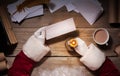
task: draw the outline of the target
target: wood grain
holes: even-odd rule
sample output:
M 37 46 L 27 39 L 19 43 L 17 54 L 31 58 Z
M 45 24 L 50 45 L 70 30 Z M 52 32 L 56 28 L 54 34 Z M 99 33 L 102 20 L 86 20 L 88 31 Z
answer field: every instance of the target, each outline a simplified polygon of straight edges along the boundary
M 47 41 L 48 44 L 51 49 L 51 53 L 47 55 L 49 56 L 80 56 L 73 51 L 73 54 L 71 55 L 67 50 L 65 46 L 66 39 L 70 37 L 79 37 L 85 41 L 88 46 L 91 42 L 92 43 L 96 44 L 93 40 L 92 35 L 96 28 L 77 28 L 77 32 L 71 33 L 61 36 L 57 38 L 55 38 L 51 40 Z M 13 54 L 11 55 L 15 56 L 18 52 L 19 53 L 20 50 L 22 50 L 22 47 L 27 40 L 38 28 L 15 28 L 13 29 L 16 35 L 17 41 L 18 39 L 18 44 Z M 120 29 L 115 28 L 111 29 L 112 28 L 106 28 L 108 31 L 110 35 L 109 46 L 105 47 L 99 46 L 96 45 L 96 46 L 105 52 L 107 56 L 116 56 L 115 52 L 114 54 L 114 49 L 115 45 L 119 44 L 120 42 L 119 36 L 120 30 Z
M 1 9 L 0 14 L 0 16 L 4 27 L 8 37 L 11 44 L 17 44 L 17 40 L 15 36 L 13 30 L 12 32 L 12 27 L 11 23 L 12 23 L 7 11 L 7 9 L 5 7 L 4 3 L 5 4 L 5 3 L 6 2 L 1 0 L 0 2 L 3 3 L 3 4 L 0 5 L 0 11 Z

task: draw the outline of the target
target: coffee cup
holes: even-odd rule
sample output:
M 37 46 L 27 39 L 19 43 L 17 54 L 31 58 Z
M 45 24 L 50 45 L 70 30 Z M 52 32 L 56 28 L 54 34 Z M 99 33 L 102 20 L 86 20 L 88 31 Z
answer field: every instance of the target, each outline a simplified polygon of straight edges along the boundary
M 95 30 L 93 34 L 93 39 L 97 44 L 102 45 L 108 45 L 109 38 L 109 34 L 107 30 L 108 29 L 103 28 L 99 28 Z

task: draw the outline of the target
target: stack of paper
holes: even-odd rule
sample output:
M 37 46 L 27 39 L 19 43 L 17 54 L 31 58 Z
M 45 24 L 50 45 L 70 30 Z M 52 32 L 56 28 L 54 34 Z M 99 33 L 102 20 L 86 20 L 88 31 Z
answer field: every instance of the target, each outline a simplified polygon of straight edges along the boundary
M 98 1 L 99 0 L 50 0 L 50 3 L 49 1 L 48 7 L 51 13 L 53 13 L 59 9 L 64 6 L 67 8 L 68 12 L 73 11 L 74 11 L 81 14 L 88 22 L 92 25 L 101 14 L 103 11 L 103 9 L 101 5 Z M 11 17 L 12 21 L 20 23 L 18 22 L 20 22 L 24 19 L 29 18 L 40 15 L 43 15 L 43 6 L 41 5 L 35 6 L 31 8 L 24 8 L 24 10 L 20 12 L 18 12 L 16 7 L 21 4 L 21 3 L 25 1 L 26 0 L 18 0 L 18 1 L 12 4 L 8 5 L 8 10 L 11 15 Z
M 52 13 L 64 6 L 66 6 L 66 7 L 68 11 L 68 12 L 73 11 L 77 12 L 78 13 L 82 14 L 83 17 L 92 25 L 101 14 L 103 11 L 103 9 L 101 5 L 98 1 L 99 0 L 61 0 L 63 1 L 59 0 L 50 0 L 50 4 L 48 6 L 51 13 Z
M 87 21 L 92 25 L 101 14 L 103 12 L 103 8 L 102 8 L 100 3 L 96 0 L 76 0 L 71 2 L 73 3 L 73 4 L 76 8 Z
M 7 6 L 8 10 L 8 12 L 9 12 L 11 16 L 11 20 L 14 22 L 18 22 L 19 24 L 22 20 L 33 17 L 40 15 L 43 15 L 43 5 L 40 5 L 29 8 L 24 8 L 24 10 L 20 11 L 22 12 L 17 11 L 17 6 L 20 6 L 18 5 L 23 4 L 21 3 L 25 1 L 23 0 L 18 0 L 18 1 L 14 3 Z

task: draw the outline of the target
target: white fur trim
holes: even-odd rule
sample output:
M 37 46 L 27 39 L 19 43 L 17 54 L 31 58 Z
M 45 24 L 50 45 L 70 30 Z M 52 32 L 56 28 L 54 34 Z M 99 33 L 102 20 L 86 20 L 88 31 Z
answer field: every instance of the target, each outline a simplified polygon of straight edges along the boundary
M 41 67 L 33 69 L 36 70 L 32 72 L 32 76 L 91 76 L 89 72 L 87 71 L 85 67 L 81 66 L 71 66 L 73 65 L 69 66 L 65 65 L 60 65 L 55 67 L 51 67 L 56 65 L 52 65 L 50 66 L 48 67 L 50 68 L 41 68 Z
M 86 44 L 82 39 L 78 38 L 76 38 L 76 39 L 78 43 L 78 45 L 79 46 L 75 47 L 75 51 L 82 56 L 84 56 L 88 49 L 87 45 Z
M 90 44 L 89 48 L 85 55 L 79 60 L 90 69 L 92 70 L 96 70 L 99 69 L 105 60 L 105 54 L 100 50 L 93 44 Z
M 41 57 L 42 59 L 44 55 L 45 56 L 50 50 L 50 48 L 46 46 L 43 45 L 39 39 L 37 39 L 34 35 L 30 37 L 23 47 L 23 51 L 25 54 L 26 55 L 31 59 L 35 61 L 40 61 L 41 59 Z

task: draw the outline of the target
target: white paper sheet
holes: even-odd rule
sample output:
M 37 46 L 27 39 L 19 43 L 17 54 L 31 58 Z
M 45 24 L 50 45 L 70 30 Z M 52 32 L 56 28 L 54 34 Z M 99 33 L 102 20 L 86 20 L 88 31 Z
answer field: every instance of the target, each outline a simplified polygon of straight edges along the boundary
M 64 0 L 50 0 L 50 2 L 48 6 L 51 13 L 55 12 L 56 11 L 65 5 L 66 1 Z
M 47 26 L 46 31 L 46 40 L 48 40 L 59 36 L 65 34 L 76 30 L 75 24 L 73 18 L 68 18 L 70 19 L 67 19 L 63 21 L 57 23 Z
M 12 16 L 14 20 L 15 19 L 19 24 L 29 13 L 26 9 L 23 10 L 21 11 L 23 12 L 17 12 Z
M 15 2 L 11 4 L 10 4 L 7 6 L 8 10 L 8 11 L 12 16 L 17 10 L 17 6 L 24 2 L 26 0 L 19 0 Z
M 61 8 L 61 7 L 66 6 L 66 7 L 68 11 L 68 12 L 73 11 L 74 11 L 81 14 L 90 24 L 91 25 L 94 23 L 103 11 L 103 7 L 102 9 L 101 5 L 98 0 L 50 0 L 50 5 L 49 3 L 48 7 L 51 13 L 55 12 L 56 11 Z M 43 15 L 43 6 L 39 5 L 41 6 L 36 6 L 29 8 L 25 8 L 25 13 L 24 11 L 20 12 L 17 12 L 16 14 L 17 6 L 23 2 L 25 0 L 18 0 L 18 1 L 14 3 L 7 6 L 9 12 L 12 16 L 11 17 L 12 21 L 20 23 L 18 22 L 20 22 L 24 19 L 29 18 L 40 15 Z
M 45 14 L 43 12 L 43 5 L 38 5 L 40 6 L 35 6 L 29 9 L 29 14 L 25 17 L 26 18 L 24 19 L 33 17 Z
M 75 11 L 76 13 L 80 13 L 79 12 L 74 5 L 70 2 L 67 3 L 67 1 L 65 5 L 66 7 L 68 12 L 73 11 Z
M 19 0 L 15 2 L 11 4 L 10 4 L 7 6 L 8 10 L 8 11 L 11 15 L 11 20 L 14 22 L 18 22 L 19 23 L 24 19 L 29 18 L 40 15 L 43 15 L 43 5 L 34 6 L 30 8 L 26 8 L 25 6 L 24 10 L 23 10 L 20 12 L 17 11 L 17 6 L 18 6 L 24 2 L 26 0 Z
M 34 6 L 30 8 L 27 8 L 27 11 L 30 13 L 32 13 L 40 9 L 41 8 L 43 8 L 43 5 L 36 5 L 38 6 Z
M 11 19 L 13 22 L 17 22 L 17 20 L 13 17 L 11 15 Z
M 42 8 L 40 8 L 32 13 L 28 14 L 25 18 L 25 19 L 37 16 L 42 15 L 44 14 L 43 10 L 43 6 Z
M 68 12 L 69 12 L 75 9 L 76 7 L 74 5 L 73 6 L 71 2 L 69 2 L 65 4 L 66 7 Z
M 42 5 L 36 6 L 29 8 L 24 8 L 26 9 L 21 12 L 16 12 L 13 16 L 14 20 L 15 18 L 18 23 L 19 23 L 24 19 L 36 16 L 43 14 L 43 6 Z
M 75 9 L 73 10 L 77 13 L 80 13 L 79 10 Z
M 102 7 L 99 6 L 101 5 L 96 5 L 94 1 L 93 3 L 93 0 L 74 0 L 76 1 L 72 1 L 72 2 L 77 9 L 78 11 L 79 9 L 79 11 L 88 22 L 92 25 L 103 11 Z
M 17 11 L 17 6 L 23 2 L 25 0 L 18 0 L 18 1 L 14 3 L 7 6 L 8 10 L 8 11 L 11 15 L 11 20 L 14 22 L 18 22 L 19 23 L 24 19 L 36 16 L 41 15 L 43 15 L 43 5 L 33 6 L 35 7 L 27 8 L 25 6 L 24 10 L 23 10 L 20 12 Z

